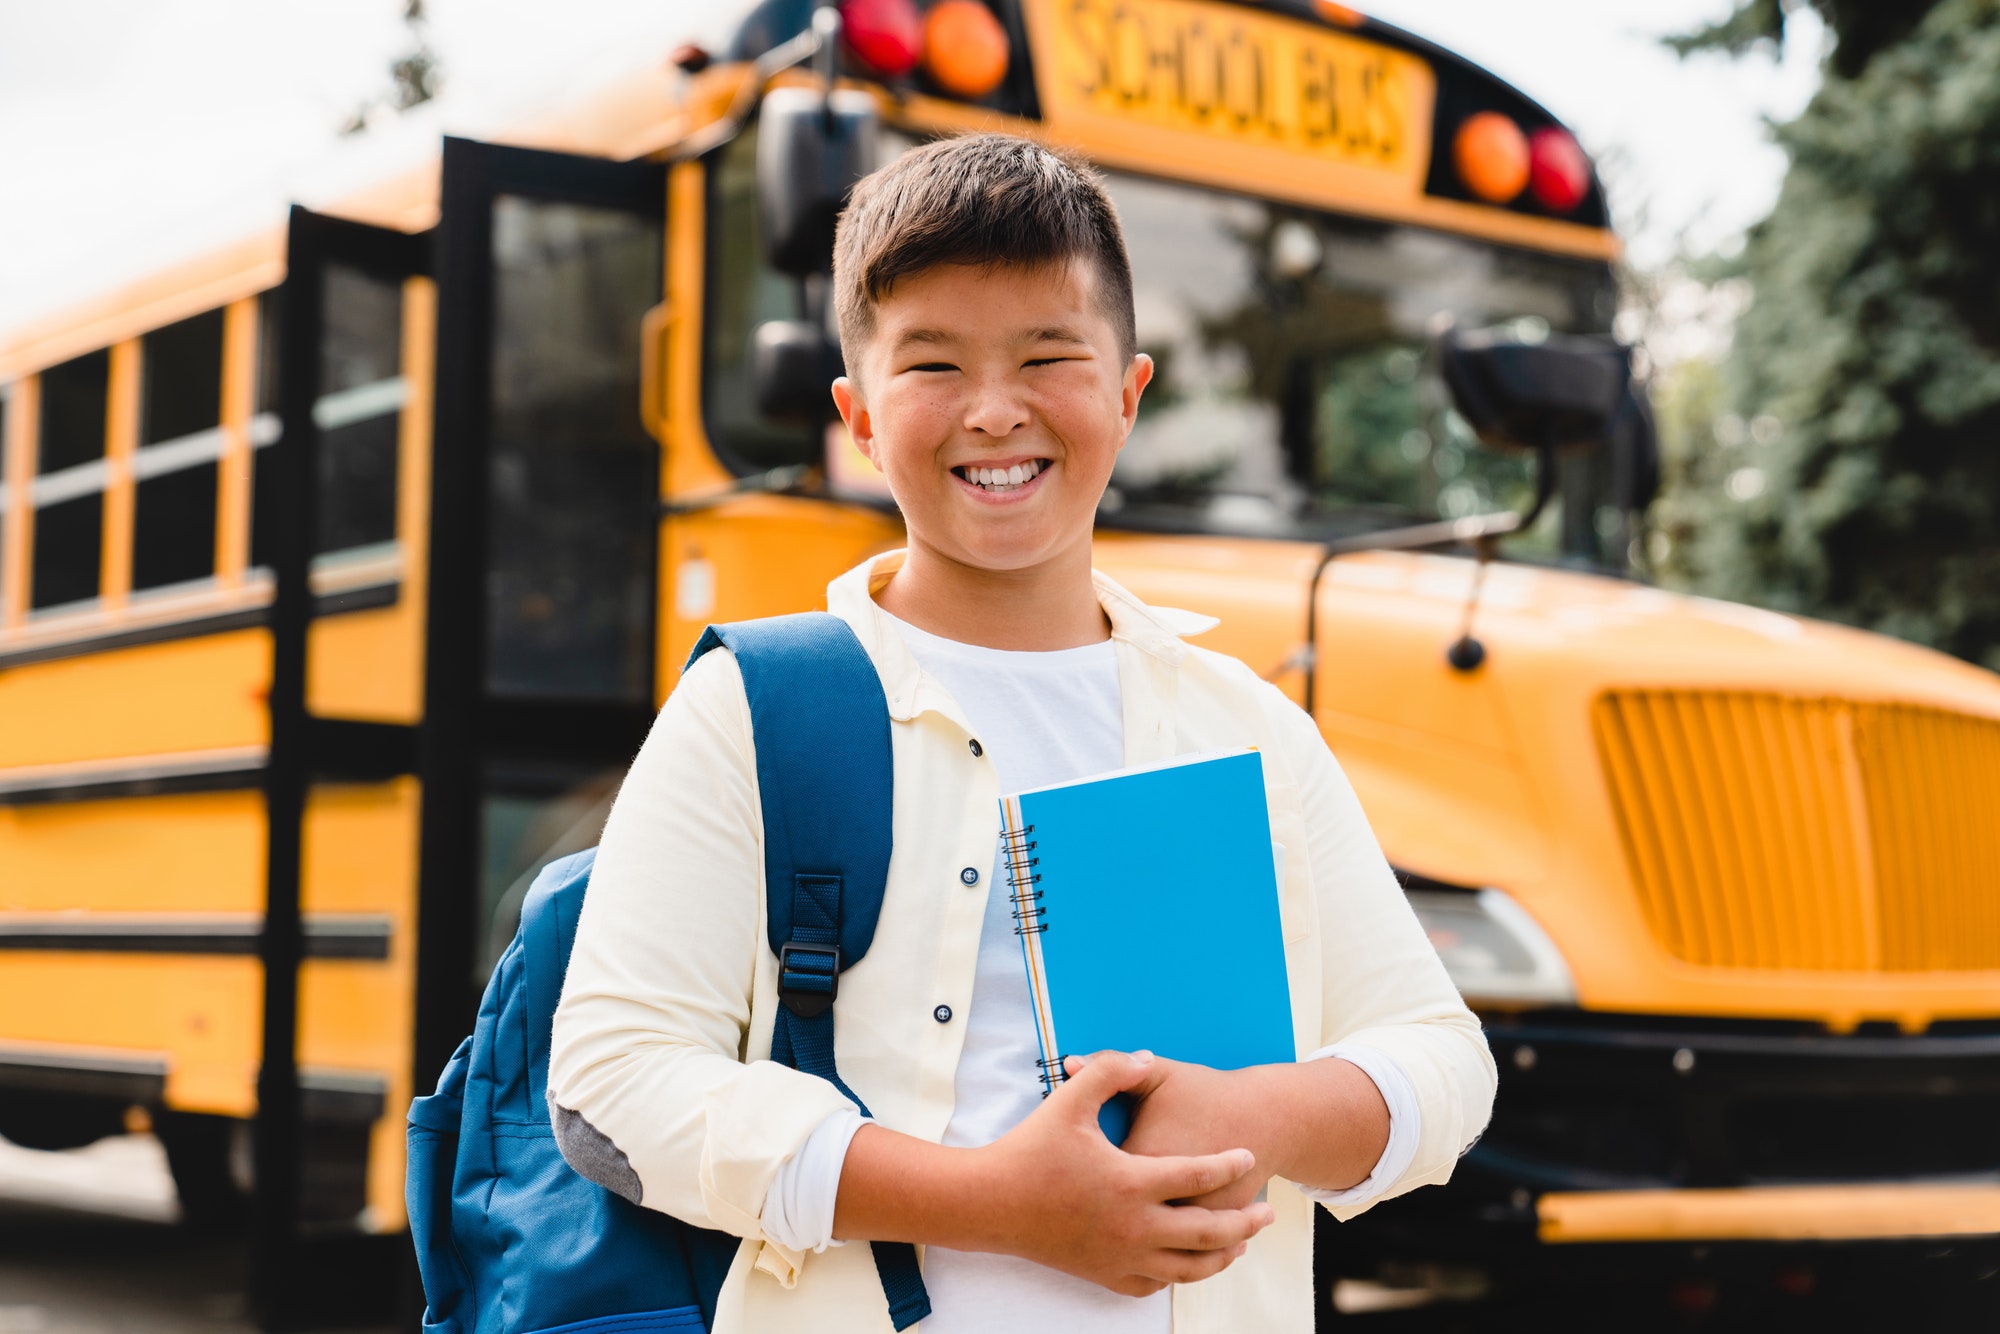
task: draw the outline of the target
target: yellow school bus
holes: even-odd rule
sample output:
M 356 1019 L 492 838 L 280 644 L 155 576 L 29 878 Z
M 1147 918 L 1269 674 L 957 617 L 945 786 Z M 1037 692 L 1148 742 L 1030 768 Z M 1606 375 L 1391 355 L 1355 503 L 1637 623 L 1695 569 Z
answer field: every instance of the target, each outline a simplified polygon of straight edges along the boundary
M 1074 146 L 1102 166 L 1128 231 L 1140 340 L 1159 370 L 1100 513 L 1097 563 L 1146 599 L 1220 616 L 1204 643 L 1247 660 L 1317 718 L 1451 971 L 1484 1018 L 1504 1077 L 1495 1121 L 1452 1182 L 1325 1231 L 1320 1282 L 1470 1271 L 1497 1285 L 1586 1263 L 1700 1267 L 1721 1248 L 1768 1267 L 1838 1240 L 1987 1239 L 2000 1230 L 2000 819 L 2000 678 L 1936 654 L 1842 628 L 1659 591 L 1631 572 L 1649 487 L 1643 422 L 1601 449 L 1486 451 L 1462 387 L 1439 376 L 1440 346 L 1597 349 L 1610 355 L 1617 247 L 1591 165 L 1548 112 L 1461 57 L 1327 0 L 850 0 L 817 19 L 807 0 L 765 0 L 721 51 L 693 48 L 490 143 L 448 138 L 434 162 L 0 340 L 0 1137 L 51 1149 L 148 1126 L 164 1143 L 190 1221 L 255 1220 L 258 1298 L 269 1316 L 383 1302 L 403 1253 L 402 1111 L 458 1043 L 533 871 L 594 838 L 618 779 L 704 624 L 818 606 L 830 576 L 902 540 L 897 514 L 822 404 L 826 275 L 774 242 L 773 210 L 812 188 L 772 147 L 778 108 L 829 95 L 878 159 L 929 137 L 995 127 Z M 1539 481 L 1561 485 L 1530 526 Z

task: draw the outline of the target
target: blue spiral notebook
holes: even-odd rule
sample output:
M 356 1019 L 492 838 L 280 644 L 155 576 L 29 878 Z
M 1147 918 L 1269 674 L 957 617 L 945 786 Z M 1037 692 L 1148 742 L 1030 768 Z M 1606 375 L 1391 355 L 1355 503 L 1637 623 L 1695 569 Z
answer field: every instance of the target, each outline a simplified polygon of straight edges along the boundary
M 1002 800 L 1002 845 L 1036 1018 L 1045 1090 L 1063 1080 L 1061 1057 L 1105 1050 L 1149 1050 L 1169 1058 L 1225 1069 L 1296 1060 L 1274 856 L 1260 756 L 1254 749 L 1197 755 L 1017 794 Z M 1107 1105 L 1101 1122 L 1113 1143 L 1123 1142 L 1130 1110 L 1120 1098 Z

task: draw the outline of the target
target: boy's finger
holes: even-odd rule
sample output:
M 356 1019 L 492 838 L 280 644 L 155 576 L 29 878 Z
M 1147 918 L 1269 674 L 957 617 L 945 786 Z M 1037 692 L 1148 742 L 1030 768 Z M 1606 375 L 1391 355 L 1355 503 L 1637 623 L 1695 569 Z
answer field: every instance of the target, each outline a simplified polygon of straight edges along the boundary
M 1152 1174 L 1150 1193 L 1163 1200 L 1182 1200 L 1208 1194 L 1242 1178 L 1255 1167 L 1255 1158 L 1249 1149 L 1233 1149 L 1214 1154 L 1192 1157 L 1166 1157 L 1143 1160 Z
M 1153 1058 L 1150 1052 L 1128 1053 L 1104 1051 L 1085 1059 L 1080 1070 L 1075 1070 L 1053 1095 L 1052 1100 L 1065 1098 L 1080 1111 L 1086 1109 L 1093 1117 L 1098 1107 L 1115 1095 L 1137 1085 L 1148 1074 Z
M 1228 1251 L 1246 1242 L 1275 1220 L 1275 1212 L 1268 1203 L 1255 1203 L 1243 1209 L 1224 1210 L 1189 1206 L 1175 1206 L 1160 1220 L 1156 1243 L 1167 1249 L 1189 1252 Z
M 1243 1254 L 1246 1247 L 1240 1246 L 1198 1253 L 1170 1254 L 1164 1257 L 1158 1266 L 1163 1277 L 1176 1284 L 1193 1283 L 1211 1277 L 1225 1269 Z

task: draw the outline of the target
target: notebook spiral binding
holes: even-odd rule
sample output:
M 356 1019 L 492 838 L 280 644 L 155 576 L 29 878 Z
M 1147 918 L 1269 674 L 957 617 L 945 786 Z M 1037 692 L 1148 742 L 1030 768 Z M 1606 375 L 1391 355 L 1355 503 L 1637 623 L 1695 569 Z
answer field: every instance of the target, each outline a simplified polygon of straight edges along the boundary
M 1041 859 L 1032 855 L 1037 845 L 1031 837 L 1035 827 L 1029 825 L 1017 830 L 1004 830 L 1002 834 L 1002 855 L 1005 861 L 1012 893 L 1011 911 L 1016 936 L 1041 933 L 1047 930 L 1046 911 L 1042 904 L 1043 892 L 1035 887 L 1041 881 L 1041 874 L 1034 869 Z

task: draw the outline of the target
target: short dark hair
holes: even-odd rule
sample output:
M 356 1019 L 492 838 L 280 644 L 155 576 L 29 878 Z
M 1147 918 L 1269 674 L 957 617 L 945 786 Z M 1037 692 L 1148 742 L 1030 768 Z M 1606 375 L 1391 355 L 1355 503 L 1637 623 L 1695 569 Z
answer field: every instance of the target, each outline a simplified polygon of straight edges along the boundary
M 899 282 L 943 265 L 1027 267 L 1087 261 L 1097 273 L 1101 306 L 1128 362 L 1137 349 L 1130 265 L 1117 214 L 1098 174 L 1079 155 L 1007 134 L 985 133 L 934 141 L 914 149 L 859 182 L 837 227 L 833 270 L 834 303 L 842 345 L 851 371 L 874 328 L 874 308 Z

